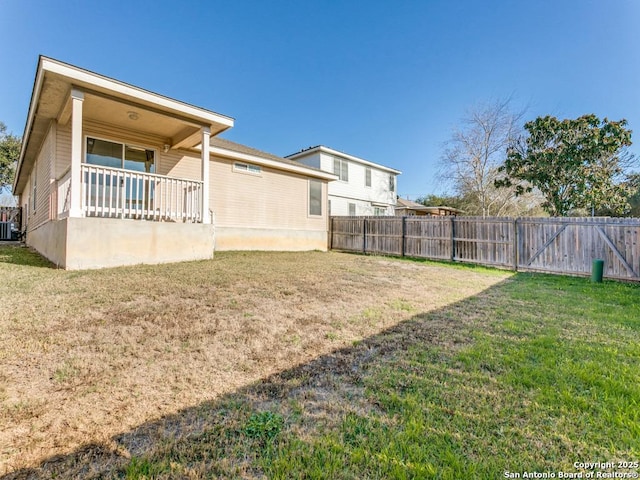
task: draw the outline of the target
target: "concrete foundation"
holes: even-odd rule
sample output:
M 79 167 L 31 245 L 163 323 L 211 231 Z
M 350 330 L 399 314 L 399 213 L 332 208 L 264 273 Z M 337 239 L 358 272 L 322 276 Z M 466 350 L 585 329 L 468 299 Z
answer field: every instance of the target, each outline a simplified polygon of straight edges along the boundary
M 27 244 L 33 247 L 59 267 L 71 270 L 100 268 L 139 264 L 153 264 L 208 259 L 213 258 L 214 240 L 214 225 L 129 220 L 102 218 L 68 218 L 49 222 L 27 234 Z
M 328 247 L 328 235 L 326 231 L 301 230 L 289 229 L 275 229 L 235 227 L 216 227 L 216 242 L 215 247 L 217 251 L 240 250 L 283 251 L 302 251 L 317 250 L 326 251 Z

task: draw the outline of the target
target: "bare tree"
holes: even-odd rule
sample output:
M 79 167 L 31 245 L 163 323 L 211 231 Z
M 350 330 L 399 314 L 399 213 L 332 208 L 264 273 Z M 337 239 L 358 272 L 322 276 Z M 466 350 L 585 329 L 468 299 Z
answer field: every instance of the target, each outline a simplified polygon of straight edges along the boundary
M 532 208 L 535 197 L 527 199 L 516 198 L 514 189 L 501 190 L 495 187 L 495 182 L 502 174 L 498 169 L 505 161 L 508 148 L 521 133 L 521 123 L 524 111 L 515 113 L 511 107 L 511 98 L 477 105 L 469 110 L 461 120 L 460 126 L 454 130 L 450 139 L 445 145 L 445 149 L 440 164 L 440 178 L 451 183 L 457 196 L 466 200 L 464 209 L 469 213 L 484 216 L 482 217 L 524 213 Z

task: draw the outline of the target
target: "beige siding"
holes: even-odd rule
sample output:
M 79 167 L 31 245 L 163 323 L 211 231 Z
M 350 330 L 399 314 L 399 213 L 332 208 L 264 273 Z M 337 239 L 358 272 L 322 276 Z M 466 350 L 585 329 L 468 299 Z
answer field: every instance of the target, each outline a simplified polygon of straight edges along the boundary
M 172 150 L 165 154 L 161 153 L 158 165 L 158 173 L 162 175 L 193 180 L 201 180 L 201 159 L 197 154 L 181 151 L 174 151 Z
M 308 216 L 308 177 L 264 167 L 259 175 L 234 171 L 233 166 L 235 161 L 214 157 L 211 166 L 211 204 L 217 226 L 228 227 L 273 228 L 327 231 L 326 195 L 327 185 L 323 181 L 323 207 L 322 216 Z
M 55 128 L 53 124 L 46 136 L 36 160 L 35 167 L 30 178 L 36 180 L 36 204 L 34 210 L 33 200 L 30 196 L 33 194 L 31 181 L 29 187 L 29 217 L 28 228 L 33 229 L 49 220 L 50 210 L 50 200 L 52 172 L 55 155 Z
M 58 179 L 62 177 L 70 167 L 71 157 L 71 122 L 69 122 L 65 125 L 58 124 L 56 129 L 57 133 L 55 167 L 55 179 Z
M 160 155 L 164 144 L 166 140 L 157 136 L 129 130 L 111 125 L 94 122 L 90 120 L 85 120 L 83 124 L 83 146 L 85 136 L 92 136 L 98 138 L 152 149 L 156 150 L 156 154 Z
M 22 223 L 21 228 L 24 232 L 28 227 L 31 216 L 31 202 L 30 198 L 31 186 L 31 177 L 28 177 L 23 190 L 19 196 L 19 206 L 23 207 L 22 216 Z

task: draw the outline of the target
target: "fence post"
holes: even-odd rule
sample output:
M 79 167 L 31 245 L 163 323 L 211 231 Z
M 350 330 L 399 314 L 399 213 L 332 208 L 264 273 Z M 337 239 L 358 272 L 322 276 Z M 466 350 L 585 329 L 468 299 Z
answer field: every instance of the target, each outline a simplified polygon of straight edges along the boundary
M 451 261 L 455 261 L 455 220 L 456 216 L 452 214 L 451 219 Z
M 514 271 L 518 272 L 518 219 L 517 216 L 514 220 L 513 225 L 513 267 Z
M 334 222 L 334 217 L 330 216 L 329 219 L 330 219 L 329 224 L 329 249 L 332 250 L 333 248 L 333 242 Z
M 366 253 L 366 228 L 367 220 L 365 216 L 363 219 L 363 253 Z
M 402 216 L 402 228 L 401 249 L 401 256 L 403 257 L 405 256 L 406 234 L 406 216 Z

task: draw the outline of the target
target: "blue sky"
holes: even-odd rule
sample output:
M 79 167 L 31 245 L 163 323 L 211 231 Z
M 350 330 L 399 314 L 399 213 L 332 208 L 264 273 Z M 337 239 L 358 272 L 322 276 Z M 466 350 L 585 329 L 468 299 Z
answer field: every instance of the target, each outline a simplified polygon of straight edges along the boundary
M 66 1 L 0 0 L 0 119 L 16 134 L 22 135 L 39 53 L 235 118 L 236 126 L 223 137 L 283 156 L 318 143 L 404 171 L 397 184 L 400 195 L 414 197 L 429 193 L 440 193 L 446 188 L 434 178 L 444 144 L 466 110 L 475 104 L 512 96 L 515 109 L 527 108 L 525 120 L 548 114 L 564 118 L 590 113 L 616 120 L 625 117 L 640 136 L 640 0 L 522 0 L 324 1 L 301 0 L 243 1 Z M 636 144 L 631 151 L 640 153 Z

